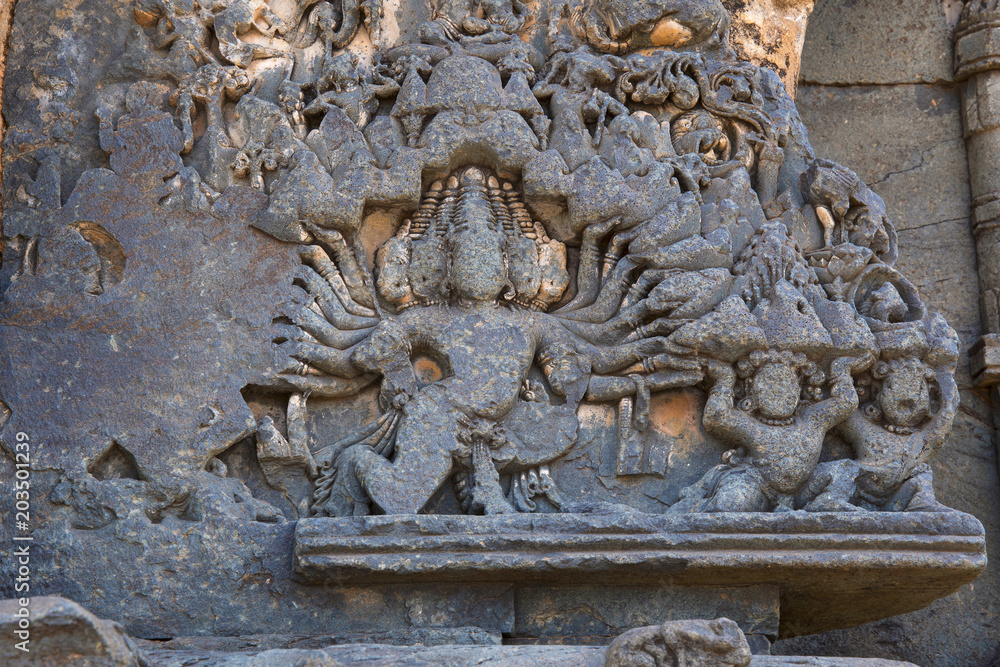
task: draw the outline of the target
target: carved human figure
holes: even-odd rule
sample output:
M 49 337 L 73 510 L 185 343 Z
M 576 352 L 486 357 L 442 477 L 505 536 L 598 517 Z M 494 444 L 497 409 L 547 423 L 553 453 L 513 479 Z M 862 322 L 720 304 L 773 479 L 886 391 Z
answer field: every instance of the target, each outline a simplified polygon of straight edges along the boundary
M 278 103 L 293 129 L 296 137 L 300 140 L 305 140 L 308 129 L 303 113 L 305 107 L 304 96 L 300 84 L 290 81 L 285 81 L 279 86 L 278 95 Z
M 421 26 L 418 34 L 421 41 L 428 44 L 447 46 L 461 40 L 465 37 L 481 37 L 493 41 L 505 40 L 516 33 L 524 24 L 527 11 L 526 6 L 519 0 L 442 0 L 434 5 L 434 15 L 432 19 Z
M 371 119 L 378 107 L 377 95 L 383 91 L 383 86 L 369 84 L 359 66 L 358 56 L 348 51 L 324 61 L 323 71 L 316 83 L 317 90 L 324 91 L 304 110 L 307 117 L 323 114 L 333 106 L 342 109 L 357 126 L 363 129 Z M 389 87 L 393 92 L 399 87 L 391 83 Z
M 935 500 L 930 467 L 925 463 L 944 445 L 958 409 L 960 397 L 954 377 L 954 360 L 934 370 L 914 355 L 878 362 L 872 369 L 874 398 L 834 428 L 834 432 L 851 445 L 855 453 L 855 459 L 828 462 L 820 465 L 809 485 L 806 509 L 812 511 L 856 511 L 860 509 L 873 509 L 919 511 L 949 510 Z M 940 394 L 940 407 L 932 416 L 930 388 L 932 381 Z
M 204 181 L 215 189 L 220 191 L 230 184 L 232 171 L 230 167 L 239 150 L 233 146 L 224 112 L 226 101 L 238 99 L 250 89 L 251 79 L 246 71 L 234 66 L 221 66 L 213 62 L 205 65 L 181 81 L 177 90 L 171 98 L 177 105 L 184 132 L 185 141 L 184 152 L 190 151 L 189 162 L 198 169 Z M 199 105 L 204 110 L 207 127 L 198 142 L 194 141 L 193 120 Z
M 626 107 L 608 94 L 598 89 L 598 86 L 611 83 L 616 75 L 615 62 L 604 56 L 598 56 L 582 49 L 558 54 L 552 62 L 550 71 L 532 90 L 539 100 L 548 99 L 553 117 L 548 145 L 562 155 L 571 171 L 597 155 L 597 148 L 603 136 L 605 120 L 609 117 L 630 113 Z M 590 124 L 597 125 L 594 133 L 589 128 Z
M 726 454 L 724 464 L 710 471 L 697 483 L 681 492 L 681 499 L 670 511 L 699 511 L 762 512 L 776 509 L 788 511 L 795 509 L 795 497 L 817 467 L 826 434 L 858 407 L 858 399 L 851 373 L 870 360 L 842 356 L 832 362 L 830 397 L 807 406 L 800 405 L 804 380 L 818 386 L 823 380 L 820 370 L 802 354 L 774 351 L 754 351 L 739 364 L 750 385 L 748 395 L 738 408 L 733 401 L 738 372 L 730 365 L 714 361 L 708 361 L 708 373 L 713 383 L 704 412 L 703 422 L 707 431 L 724 443 L 738 447 Z
M 340 13 L 335 9 L 333 3 L 315 0 L 299 0 L 300 16 L 311 8 L 308 17 L 297 33 L 291 37 L 292 45 L 301 48 L 307 48 L 319 39 L 323 44 L 324 61 L 330 59 L 335 51 L 345 48 L 354 39 L 361 25 L 363 12 L 367 23 L 377 22 L 377 12 L 371 7 L 371 3 L 357 0 L 343 0 Z
M 215 60 L 211 54 L 212 26 L 215 18 L 213 12 L 219 2 L 192 0 L 140 0 L 133 11 L 140 25 L 156 24 L 150 42 L 155 49 L 169 49 L 167 60 L 172 65 L 171 70 L 176 74 L 184 74 L 192 72 L 200 65 Z
M 542 310 L 558 293 L 542 291 L 556 285 L 559 294 L 568 282 L 561 278 L 545 288 L 546 272 L 540 270 L 535 280 L 521 284 L 507 271 L 504 254 L 521 250 L 509 239 L 522 238 L 533 248 L 552 248 L 553 241 L 538 229 L 513 195 L 479 168 L 467 168 L 444 184 L 433 183 L 417 213 L 377 253 L 379 295 L 399 313 L 383 320 L 354 345 L 346 332 L 336 336 L 302 314 L 292 318 L 304 329 L 334 346 L 325 348 L 302 339 L 283 344 L 290 355 L 312 367 L 348 380 L 365 374 L 382 376 L 381 395 L 392 416 L 394 433 L 378 436 L 383 450 L 367 442 L 370 433 L 327 449 L 318 511 L 338 515 L 366 512 L 371 501 L 388 513 L 416 513 L 458 465 L 471 481 L 469 506 L 491 513 L 513 511 L 499 487 L 498 470 L 511 473 L 536 467 L 561 456 L 576 439 L 576 408 L 585 395 L 605 401 L 636 394 L 647 386 L 654 390 L 690 384 L 701 379 L 675 370 L 664 356 L 668 345 L 662 337 L 598 346 L 579 338 Z M 542 405 L 521 398 L 528 372 L 536 362 L 546 376 L 559 405 Z M 439 361 L 443 378 L 421 388 L 410 359 L 416 349 Z M 613 374 L 638 363 L 647 384 Z M 521 259 L 540 260 L 537 252 Z

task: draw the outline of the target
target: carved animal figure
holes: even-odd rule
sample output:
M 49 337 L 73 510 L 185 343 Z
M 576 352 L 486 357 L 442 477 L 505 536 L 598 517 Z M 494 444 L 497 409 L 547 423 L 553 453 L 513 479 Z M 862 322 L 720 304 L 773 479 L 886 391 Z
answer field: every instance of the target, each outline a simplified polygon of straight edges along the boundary
M 729 28 L 729 14 L 719 0 L 670 0 L 664 1 L 642 0 L 586 0 L 571 9 L 571 23 L 577 36 L 595 48 L 606 53 L 621 54 L 649 47 L 663 47 L 677 50 L 698 45 L 721 46 L 725 41 Z
M 219 43 L 219 49 L 225 59 L 231 63 L 240 67 L 248 67 L 253 60 L 278 56 L 282 52 L 271 47 L 245 42 L 240 38 L 253 30 L 271 38 L 276 34 L 283 34 L 289 29 L 284 21 L 273 12 L 264 0 L 236 0 L 214 18 L 215 33 Z
M 751 652 L 744 635 L 735 622 L 725 618 L 710 621 L 694 620 L 668 622 L 662 625 L 634 629 L 622 634 L 609 647 L 605 657 L 605 667 L 747 667 L 751 660 Z

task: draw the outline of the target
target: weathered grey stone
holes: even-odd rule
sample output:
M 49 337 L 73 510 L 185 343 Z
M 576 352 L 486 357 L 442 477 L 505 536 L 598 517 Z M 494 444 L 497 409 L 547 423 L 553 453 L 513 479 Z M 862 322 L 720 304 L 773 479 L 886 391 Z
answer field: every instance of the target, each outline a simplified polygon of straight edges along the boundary
M 430 578 L 463 581 L 572 582 L 584 572 L 593 586 L 653 579 L 646 587 L 728 585 L 750 582 L 778 587 L 782 601 L 782 636 L 792 636 L 859 622 L 859 614 L 894 614 L 923 604 L 933 579 L 923 571 L 909 582 L 885 569 L 909 563 L 919 571 L 920 563 L 937 562 L 936 573 L 946 590 L 976 573 L 983 567 L 980 526 L 974 518 L 955 513 L 857 514 L 685 514 L 657 517 L 637 512 L 605 515 L 548 515 L 541 517 L 417 517 L 405 522 L 393 517 L 301 520 L 297 526 L 295 565 L 298 576 L 316 582 L 422 581 Z M 559 609 L 574 609 L 581 594 L 552 591 L 553 600 L 540 605 L 542 588 L 530 595 L 519 591 L 517 610 L 525 615 L 514 622 L 519 635 L 555 633 L 532 619 L 559 618 Z M 748 633 L 774 635 L 765 615 L 751 613 L 737 619 Z M 577 628 L 581 621 L 564 621 L 566 634 L 588 635 L 601 634 Z M 859 608 L 855 598 L 863 590 L 880 590 L 868 604 Z
M 337 634 L 259 635 L 219 636 L 184 636 L 163 640 L 136 639 L 135 643 L 142 649 L 152 651 L 162 651 L 228 653 L 248 653 L 287 649 L 308 650 L 347 644 L 373 644 L 395 646 L 421 645 L 426 646 L 453 645 L 501 645 L 503 638 L 499 632 L 490 632 L 478 627 L 437 628 L 431 627 L 415 627 L 407 629 L 378 632 L 361 632 Z
M 963 338 L 963 357 L 981 333 L 974 243 L 971 232 L 969 186 L 956 91 L 930 86 L 857 87 L 831 88 L 804 86 L 799 91 L 798 105 L 817 150 L 851 164 L 883 196 L 900 229 L 901 249 L 898 265 L 903 266 L 929 303 L 942 310 Z M 773 650 L 782 653 L 880 657 L 917 663 L 961 666 L 986 663 L 999 642 L 997 593 L 1000 589 L 1000 572 L 990 564 L 976 583 L 921 611 L 856 628 L 778 642 Z M 957 416 L 949 445 L 933 463 L 939 501 L 979 517 L 986 529 L 988 551 L 1000 547 L 1000 482 L 998 478 L 993 409 L 988 398 L 969 388 L 972 381 L 963 360 L 956 375 L 962 390 L 962 407 Z M 922 221 L 938 221 L 922 230 Z
M 879 659 L 853 658 L 804 657 L 766 656 L 768 657 L 754 657 L 751 667 L 916 667 L 913 663 Z
M 605 658 L 605 667 L 636 667 L 652 663 L 658 665 L 675 665 L 679 667 L 695 667 L 699 665 L 717 665 L 721 667 L 749 667 L 751 659 L 750 649 L 739 627 L 729 619 L 722 618 L 712 621 L 675 621 L 656 626 L 633 629 L 619 636 L 608 648 Z
M 27 605 L 22 605 L 19 599 L 0 600 L 0 632 L 5 640 L 0 647 L 0 661 L 11 667 L 60 667 L 71 664 L 92 667 L 146 667 L 150 665 L 143 653 L 116 622 L 99 619 L 78 604 L 62 597 L 31 597 Z
M 933 246 L 965 190 L 938 191 L 952 203 L 916 210 L 889 210 L 879 193 L 901 194 L 893 177 L 876 182 L 815 154 L 781 76 L 792 76 L 808 2 L 731 2 L 732 18 L 721 0 L 649 3 L 626 0 L 295 3 L 223 0 L 211 7 L 170 0 L 122 4 L 89 0 L 70 11 L 49 1 L 17 13 L 13 55 L 22 73 L 5 87 L 4 222 L 0 291 L 0 473 L 31 467 L 31 519 L 0 529 L 3 538 L 33 530 L 33 591 L 63 591 L 147 639 L 195 635 L 314 635 L 312 641 L 608 641 L 628 626 L 676 619 L 731 639 L 728 625 L 698 625 L 722 609 L 757 638 L 788 636 L 868 621 L 917 608 L 971 580 L 985 565 L 982 526 L 936 500 L 928 461 L 942 447 L 953 457 L 980 445 L 983 429 L 958 408 L 969 370 L 959 345 L 975 331 L 972 305 L 936 289 L 940 274 L 898 261 L 903 244 Z M 917 135 L 943 137 L 896 175 L 962 171 L 949 126 L 917 123 L 889 161 L 917 156 Z M 341 658 L 270 637 L 242 645 L 260 654 L 232 657 L 203 644 L 219 660 L 330 662 Z M 445 661 L 473 655 L 512 660 L 495 646 L 428 653 Z M 627 635 L 639 648 L 674 636 L 663 626 Z M 955 98 L 932 90 L 926 104 L 948 118 Z M 101 27 L 77 41 L 74 28 L 93 16 Z M 951 426 L 967 440 L 946 448 Z M 3 497 L 0 511 L 13 513 L 19 500 Z M 863 605 L 856 598 L 870 589 L 883 594 Z M 763 10 L 765 35 L 750 28 Z
M 809 21 L 809 27 L 802 53 L 801 80 L 809 84 L 830 85 L 895 84 L 948 82 L 953 80 L 953 30 L 962 8 L 961 0 L 818 0 Z M 863 158 L 863 154 L 854 154 L 854 158 Z

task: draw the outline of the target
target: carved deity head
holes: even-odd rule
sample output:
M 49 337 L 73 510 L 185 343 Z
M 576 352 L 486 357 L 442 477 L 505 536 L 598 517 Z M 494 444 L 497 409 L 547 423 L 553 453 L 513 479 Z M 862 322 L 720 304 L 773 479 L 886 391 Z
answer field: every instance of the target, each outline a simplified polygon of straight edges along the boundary
M 933 371 L 919 359 L 913 356 L 878 362 L 872 370 L 872 376 L 876 383 L 874 401 L 865 411 L 870 418 L 876 418 L 880 415 L 888 425 L 905 428 L 914 428 L 920 426 L 930 413 L 930 399 L 929 382 L 934 376 Z
M 745 379 L 746 387 L 746 397 L 740 407 L 754 411 L 763 421 L 774 420 L 778 421 L 791 419 L 798 409 L 803 391 L 803 380 L 808 380 L 811 385 L 820 384 L 825 379 L 815 364 L 809 362 L 804 354 L 787 351 L 753 351 L 750 356 L 738 364 L 739 375 Z
M 685 113 L 674 120 L 671 127 L 671 140 L 678 155 L 693 154 L 699 154 L 707 164 L 712 165 L 730 160 L 730 140 L 725 132 L 722 122 L 707 111 L 698 110 Z

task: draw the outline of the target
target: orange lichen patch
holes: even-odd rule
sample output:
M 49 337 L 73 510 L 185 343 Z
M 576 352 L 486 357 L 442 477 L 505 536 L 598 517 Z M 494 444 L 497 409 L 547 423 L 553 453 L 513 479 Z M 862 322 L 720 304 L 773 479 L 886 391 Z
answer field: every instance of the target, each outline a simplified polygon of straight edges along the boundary
M 674 47 L 682 45 L 691 39 L 693 33 L 686 27 L 671 18 L 664 18 L 658 22 L 650 34 L 651 41 L 654 46 L 663 47 Z
M 433 359 L 422 355 L 414 356 L 413 362 L 413 366 L 418 382 L 424 384 L 428 384 L 442 380 L 444 377 L 444 371 L 440 365 Z
M 659 395 L 654 397 L 650 407 L 650 420 L 654 429 L 676 438 L 693 437 L 698 435 L 700 431 L 700 415 L 701 401 L 696 391 L 684 390 Z
M 373 209 L 365 217 L 360 230 L 360 239 L 365 251 L 366 259 L 369 267 L 374 266 L 374 256 L 377 248 L 395 233 L 401 221 L 401 213 L 382 209 Z

